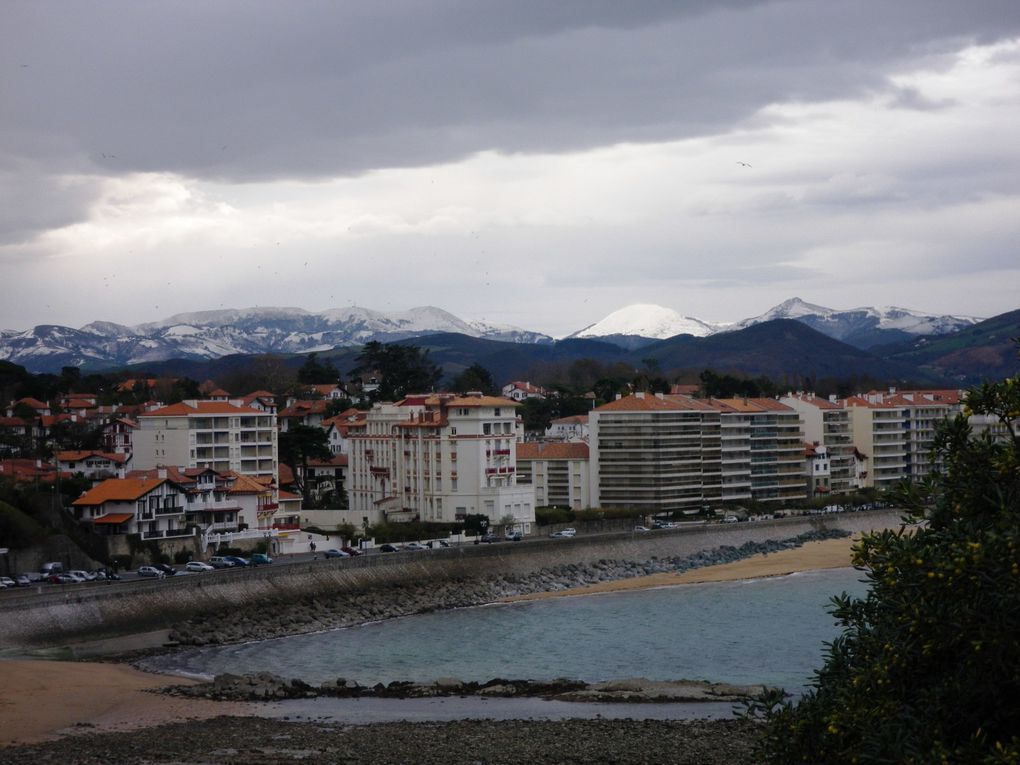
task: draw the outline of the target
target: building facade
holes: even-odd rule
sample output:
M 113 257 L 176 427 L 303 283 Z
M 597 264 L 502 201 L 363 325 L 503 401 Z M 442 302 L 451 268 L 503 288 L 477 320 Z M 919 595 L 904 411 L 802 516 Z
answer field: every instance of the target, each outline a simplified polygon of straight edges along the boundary
M 210 468 L 219 472 L 234 471 L 243 475 L 277 478 L 278 468 L 277 423 L 274 414 L 243 406 L 237 400 L 226 402 L 188 400 L 143 413 L 138 416 L 139 427 L 134 435 L 133 466 L 138 469 L 172 466 L 195 468 Z
M 535 503 L 537 507 L 555 507 L 581 510 L 591 508 L 589 444 L 579 442 L 565 443 L 526 442 L 517 445 L 517 483 L 532 485 L 535 493 Z
M 517 485 L 516 448 L 521 429 L 514 402 L 503 398 L 475 395 L 436 394 L 408 397 L 401 402 L 376 404 L 361 423 L 349 429 L 349 479 L 347 487 L 350 507 L 367 523 L 415 520 L 437 522 L 460 522 L 469 515 L 485 515 L 493 525 L 503 523 L 529 531 L 534 519 L 535 501 L 533 487 Z

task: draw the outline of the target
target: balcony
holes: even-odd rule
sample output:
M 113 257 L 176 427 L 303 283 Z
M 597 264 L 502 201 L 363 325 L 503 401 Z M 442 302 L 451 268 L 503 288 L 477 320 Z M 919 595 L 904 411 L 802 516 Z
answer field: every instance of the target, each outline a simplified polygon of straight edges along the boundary
M 155 508 L 154 512 L 156 516 L 163 516 L 183 514 L 185 510 L 184 506 L 178 505 L 170 505 L 172 506 L 167 506 Z

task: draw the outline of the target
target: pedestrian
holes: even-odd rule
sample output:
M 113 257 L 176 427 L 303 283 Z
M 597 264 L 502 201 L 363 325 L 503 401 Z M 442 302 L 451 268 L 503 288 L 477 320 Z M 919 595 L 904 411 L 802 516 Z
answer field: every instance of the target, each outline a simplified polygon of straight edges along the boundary
M 314 542 L 310 542 L 310 550 L 313 554 L 313 560 L 317 560 L 316 546 Z

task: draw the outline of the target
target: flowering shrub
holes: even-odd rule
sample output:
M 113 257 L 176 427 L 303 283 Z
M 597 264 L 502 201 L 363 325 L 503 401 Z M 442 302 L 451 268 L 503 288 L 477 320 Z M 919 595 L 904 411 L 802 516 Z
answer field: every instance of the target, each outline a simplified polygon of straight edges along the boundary
M 939 470 L 927 485 L 903 487 L 900 499 L 908 509 L 903 529 L 866 534 L 855 548 L 854 565 L 863 571 L 870 586 L 864 598 L 834 597 L 833 612 L 844 631 L 827 649 L 826 662 L 800 703 L 785 701 L 781 693 L 766 694 L 750 705 L 748 713 L 765 718 L 767 723 L 759 754 L 768 763 L 1020 763 L 1020 449 L 1014 424 L 1020 416 L 1020 376 L 1000 383 L 984 385 L 966 395 L 969 412 L 995 415 L 1004 427 L 1004 438 L 973 437 L 964 415 L 948 422 L 939 430 L 934 451 Z

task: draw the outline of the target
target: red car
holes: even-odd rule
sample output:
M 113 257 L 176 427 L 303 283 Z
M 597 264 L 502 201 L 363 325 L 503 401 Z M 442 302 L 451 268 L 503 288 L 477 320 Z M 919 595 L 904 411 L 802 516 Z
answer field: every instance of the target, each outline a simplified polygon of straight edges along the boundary
M 348 546 L 345 546 L 340 549 L 349 555 L 349 556 L 354 557 L 359 556 L 363 554 L 362 552 L 352 547 Z

